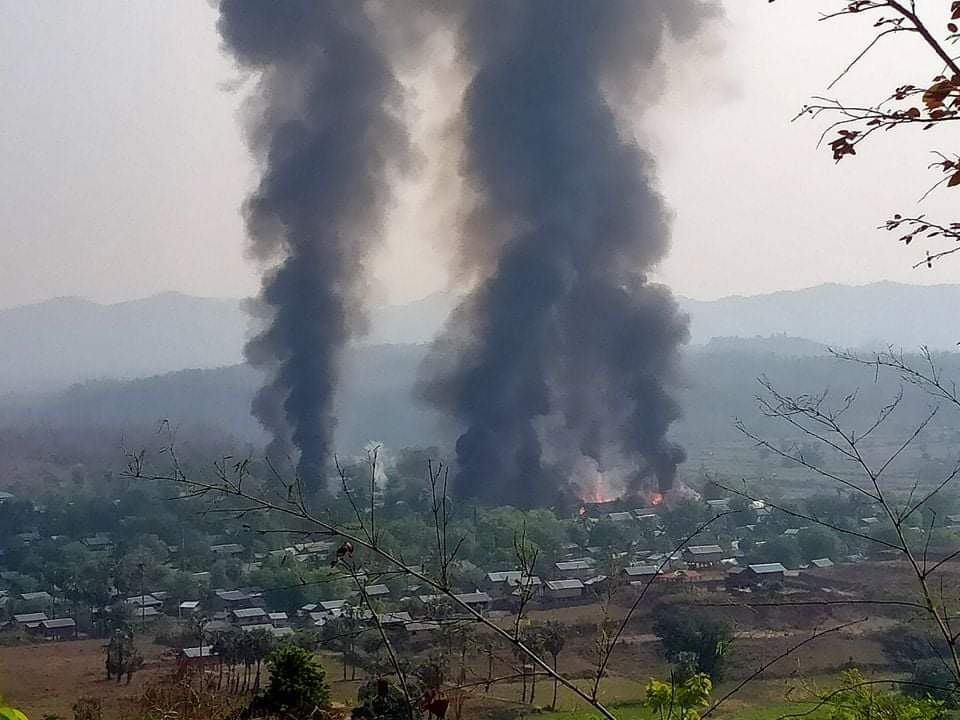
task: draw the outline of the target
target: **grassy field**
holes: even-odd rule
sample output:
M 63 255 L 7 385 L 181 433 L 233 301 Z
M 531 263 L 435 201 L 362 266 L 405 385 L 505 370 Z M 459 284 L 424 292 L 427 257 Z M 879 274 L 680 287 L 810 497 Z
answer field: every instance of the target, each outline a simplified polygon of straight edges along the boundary
M 775 720 L 784 716 L 797 713 L 810 713 L 803 716 L 808 720 L 825 720 L 827 713 L 823 710 L 815 709 L 814 703 L 796 702 L 787 702 L 785 698 L 789 684 L 782 680 L 759 680 L 750 684 L 718 708 L 711 716 L 723 720 Z M 612 679 L 605 704 L 620 720 L 657 720 L 650 710 L 642 706 L 643 684 L 630 681 L 617 682 Z M 576 699 L 572 693 L 567 692 L 558 703 L 559 711 L 532 711 L 525 717 L 535 717 L 539 720 L 594 720 L 603 716 Z M 828 687 L 836 683 L 836 676 L 823 676 L 810 679 L 822 687 Z M 722 697 L 732 686 L 728 684 L 720 684 L 712 695 L 714 701 Z M 544 699 L 549 700 L 549 693 Z
M 82 640 L 69 642 L 49 642 L 26 645 L 0 647 L 0 691 L 10 703 L 22 709 L 30 718 L 42 718 L 50 714 L 68 718 L 73 716 L 72 705 L 79 697 L 95 697 L 103 699 L 105 715 L 109 717 L 115 716 L 121 703 L 126 699 L 141 692 L 146 682 L 168 663 L 160 659 L 166 649 L 151 643 L 137 643 L 145 661 L 144 669 L 134 675 L 131 685 L 106 680 L 104 662 L 104 640 Z

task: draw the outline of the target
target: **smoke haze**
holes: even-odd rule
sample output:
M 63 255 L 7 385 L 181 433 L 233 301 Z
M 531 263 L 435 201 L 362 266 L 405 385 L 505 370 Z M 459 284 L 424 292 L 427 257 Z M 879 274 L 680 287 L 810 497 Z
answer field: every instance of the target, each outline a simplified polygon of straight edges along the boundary
M 684 453 L 666 437 L 680 410 L 671 393 L 679 346 L 688 339 L 687 322 L 666 288 L 648 282 L 644 274 L 664 258 L 669 242 L 669 215 L 655 186 L 652 157 L 618 126 L 617 110 L 653 100 L 662 82 L 661 52 L 667 36 L 689 37 L 716 8 L 697 0 L 495 0 L 401 5 L 303 0 L 272 6 L 250 0 L 223 0 L 219 32 L 240 65 L 260 74 L 249 141 L 263 168 L 260 183 L 246 205 L 253 255 L 271 265 L 261 295 L 267 327 L 247 345 L 247 360 L 270 371 L 270 380 L 253 401 L 253 412 L 274 438 L 267 452 L 274 457 L 298 454 L 300 475 L 318 475 L 329 458 L 335 420 L 332 409 L 342 349 L 362 328 L 370 247 L 381 240 L 392 172 L 411 161 L 410 141 L 398 114 L 403 92 L 392 66 L 410 63 L 430 31 L 451 31 L 466 82 L 459 119 L 463 143 L 462 174 L 471 205 L 460 226 L 441 241 L 454 245 L 455 263 L 477 285 L 449 322 L 424 369 L 420 393 L 464 428 L 456 444 L 458 494 L 526 506 L 561 501 L 575 492 L 578 470 L 587 460 L 601 476 L 610 472 L 632 494 L 654 479 L 668 489 Z
M 303 477 L 316 477 L 329 457 L 335 420 L 332 409 L 342 350 L 350 337 L 362 331 L 366 270 L 372 243 L 380 235 L 385 205 L 389 198 L 389 171 L 410 159 L 407 135 L 396 114 L 401 89 L 385 57 L 363 3 L 352 0 L 290 0 L 277 4 L 256 0 L 222 0 L 218 28 L 226 46 L 243 68 L 259 73 L 258 88 L 250 103 L 254 118 L 248 140 L 263 169 L 259 184 L 245 206 L 253 256 L 272 265 L 263 281 L 261 299 L 267 315 L 267 327 L 248 344 L 245 352 L 251 364 L 270 371 L 271 379 L 254 398 L 253 412 L 273 437 L 267 454 L 281 460 L 299 450 L 298 470 Z
M 457 23 L 460 53 L 472 71 L 462 110 L 466 180 L 479 199 L 463 225 L 458 257 L 464 269 L 482 280 L 454 314 L 424 370 L 420 391 L 427 399 L 459 420 L 465 428 L 456 444 L 459 494 L 523 506 L 561 501 L 575 491 L 576 469 L 587 458 L 603 472 L 628 465 L 625 490 L 636 494 L 650 478 L 668 489 L 684 452 L 667 439 L 667 430 L 681 413 L 671 394 L 679 346 L 688 339 L 687 320 L 666 288 L 649 283 L 643 275 L 666 255 L 669 237 L 669 215 L 654 185 L 654 166 L 648 153 L 620 131 L 610 93 L 657 86 L 663 68 L 657 63 L 666 36 L 687 37 L 715 12 L 714 5 L 695 1 L 623 0 L 497 0 L 444 6 L 447 19 Z M 617 102 L 642 104 L 642 96 Z

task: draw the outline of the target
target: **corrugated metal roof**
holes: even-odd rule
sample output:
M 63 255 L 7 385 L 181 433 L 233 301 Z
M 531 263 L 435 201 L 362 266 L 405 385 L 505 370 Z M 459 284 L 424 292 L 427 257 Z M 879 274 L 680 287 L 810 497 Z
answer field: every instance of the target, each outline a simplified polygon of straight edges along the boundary
M 46 629 L 50 629 L 71 628 L 76 626 L 76 623 L 73 618 L 58 618 L 54 619 L 41 621 L 41 626 Z
M 238 618 L 249 618 L 267 616 L 267 612 L 263 608 L 257 607 L 250 608 L 240 608 L 231 611 L 234 616 Z
M 585 588 L 583 582 L 578 579 L 563 579 L 559 580 L 546 581 L 547 588 L 552 591 L 560 590 L 581 589 Z

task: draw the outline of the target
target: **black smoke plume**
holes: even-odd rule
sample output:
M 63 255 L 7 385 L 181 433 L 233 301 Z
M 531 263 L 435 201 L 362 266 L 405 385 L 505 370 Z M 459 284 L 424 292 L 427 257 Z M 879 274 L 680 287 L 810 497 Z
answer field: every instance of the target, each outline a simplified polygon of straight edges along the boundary
M 253 412 L 273 436 L 268 453 L 276 461 L 299 452 L 298 471 L 315 482 L 329 456 L 335 421 L 332 410 L 341 352 L 348 339 L 363 327 L 364 266 L 373 241 L 380 232 L 384 207 L 389 197 L 388 169 L 408 154 L 408 137 L 394 112 L 401 90 L 378 43 L 375 30 L 360 0 L 221 0 L 219 30 L 226 46 L 243 68 L 259 73 L 259 85 L 250 105 L 253 115 L 249 143 L 262 164 L 262 178 L 244 208 L 254 256 L 275 265 L 263 281 L 261 299 L 268 312 L 268 327 L 245 348 L 249 362 L 268 371 L 271 377 L 254 400 Z
M 661 54 L 666 34 L 684 38 L 716 11 L 713 5 L 695 0 L 481 0 L 440 4 L 448 21 L 455 21 L 460 52 L 471 73 L 462 113 L 465 148 L 464 175 L 480 200 L 464 225 L 460 256 L 463 266 L 483 280 L 453 316 L 425 368 L 421 390 L 428 400 L 460 420 L 465 429 L 456 444 L 459 494 L 523 506 L 561 501 L 572 493 L 576 458 L 591 458 L 602 472 L 615 464 L 629 466 L 626 491 L 634 494 L 654 479 L 668 489 L 684 452 L 666 438 L 669 427 L 681 414 L 671 392 L 680 345 L 688 339 L 687 322 L 667 289 L 646 281 L 645 274 L 667 253 L 670 215 L 655 187 L 652 157 L 618 127 L 615 104 L 637 102 L 658 86 L 662 73 Z

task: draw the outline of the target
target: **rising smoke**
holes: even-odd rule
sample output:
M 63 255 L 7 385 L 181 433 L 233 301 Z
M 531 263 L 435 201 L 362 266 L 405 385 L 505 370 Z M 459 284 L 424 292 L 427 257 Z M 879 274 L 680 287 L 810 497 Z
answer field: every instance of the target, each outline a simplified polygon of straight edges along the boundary
M 273 436 L 272 456 L 299 451 L 301 474 L 316 475 L 329 457 L 333 427 L 332 405 L 341 349 L 361 328 L 365 266 L 389 197 L 388 169 L 409 159 L 409 140 L 395 113 L 401 90 L 380 43 L 385 35 L 408 45 L 422 42 L 422 34 L 383 29 L 383 17 L 431 18 L 453 31 L 468 81 L 460 116 L 464 147 L 463 175 L 476 202 L 459 231 L 458 265 L 479 282 L 451 319 L 424 367 L 421 394 L 465 427 L 456 445 L 458 494 L 522 506 L 557 502 L 572 494 L 576 471 L 587 459 L 601 472 L 626 467 L 625 490 L 636 493 L 651 480 L 669 488 L 683 453 L 666 435 L 681 412 L 671 394 L 679 346 L 687 339 L 687 323 L 667 289 L 647 281 L 645 274 L 665 256 L 669 235 L 669 214 L 654 186 L 651 156 L 618 127 L 617 112 L 660 84 L 665 37 L 687 37 L 716 9 L 702 0 L 432 0 L 374 3 L 357 0 L 222 0 L 220 30 L 227 46 L 243 66 L 260 73 L 251 144 L 264 166 L 261 183 L 246 205 L 254 255 L 279 264 L 264 279 L 262 299 L 270 312 L 269 326 L 247 346 L 249 361 L 270 371 L 271 379 L 254 401 L 254 412 Z M 373 7 L 382 19 L 379 33 L 367 12 Z
M 222 0 L 218 27 L 226 46 L 242 66 L 259 74 L 258 89 L 250 104 L 254 115 L 249 141 L 262 166 L 262 177 L 244 209 L 254 257 L 275 265 L 265 277 L 260 298 L 268 313 L 268 326 L 246 346 L 248 361 L 268 371 L 270 379 L 254 399 L 253 412 L 274 438 L 267 451 L 275 462 L 299 452 L 298 471 L 307 480 L 316 480 L 329 456 L 335 422 L 332 410 L 341 352 L 350 337 L 362 331 L 365 266 L 373 242 L 381 234 L 384 209 L 389 197 L 388 171 L 409 159 L 409 139 L 395 112 L 401 89 L 378 42 L 378 35 L 361 2 L 350 0 L 286 0 L 276 3 L 253 0 Z
M 680 345 L 688 339 L 687 322 L 666 287 L 649 283 L 643 275 L 666 255 L 670 217 L 654 185 L 652 159 L 637 143 L 619 130 L 612 94 L 655 86 L 662 72 L 660 57 L 666 35 L 687 36 L 716 11 L 713 5 L 695 0 L 481 0 L 441 6 L 457 26 L 461 55 L 472 71 L 462 110 L 466 178 L 479 200 L 464 224 L 460 254 L 464 267 L 483 279 L 450 320 L 425 369 L 422 394 L 466 426 L 456 445 L 459 494 L 523 506 L 556 502 L 573 492 L 574 469 L 587 457 L 602 470 L 627 462 L 626 491 L 636 493 L 654 477 L 662 490 L 670 486 L 684 452 L 667 439 L 668 428 L 681 414 L 671 392 Z

